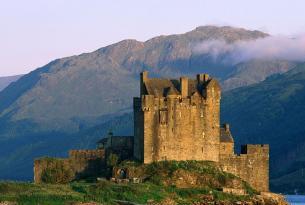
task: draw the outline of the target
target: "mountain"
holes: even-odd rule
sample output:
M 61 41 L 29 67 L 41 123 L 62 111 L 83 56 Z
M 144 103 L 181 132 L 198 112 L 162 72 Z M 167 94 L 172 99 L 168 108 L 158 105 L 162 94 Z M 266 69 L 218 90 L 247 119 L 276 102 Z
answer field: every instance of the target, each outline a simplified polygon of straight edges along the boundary
M 12 76 L 0 77 L 0 91 L 1 91 L 5 88 L 10 84 L 13 82 L 17 81 L 21 76 L 22 78 L 22 75 L 14 75 L 16 76 Z
M 305 183 L 304 179 L 305 159 L 304 155 L 305 151 L 305 128 L 304 124 L 305 116 L 305 112 L 304 108 L 305 102 L 305 64 L 299 64 L 297 67 L 286 73 L 271 76 L 261 83 L 246 87 L 240 88 L 224 93 L 222 101 L 222 119 L 230 123 L 233 134 L 238 145 L 246 143 L 266 143 L 270 144 L 270 154 L 271 187 L 273 191 L 293 193 L 295 189 L 299 192 L 305 193 Z
M 176 77 L 183 75 L 193 76 L 198 73 L 207 73 L 219 79 L 225 90 L 260 82 L 270 75 L 287 72 L 297 66 L 298 62 L 293 62 L 281 60 L 260 60 L 256 59 L 237 63 L 227 62 L 227 52 L 215 57 L 212 52 L 204 53 L 197 51 L 196 47 L 217 40 L 232 44 L 236 42 L 252 41 L 270 36 L 268 34 L 258 31 L 251 31 L 240 28 L 226 27 L 204 26 L 183 34 L 156 37 L 144 42 L 133 40 L 126 40 L 99 49 L 93 52 L 55 60 L 23 76 L 0 92 L 0 162 L 0 178 L 11 179 L 30 179 L 32 175 L 32 164 L 34 158 L 42 155 L 59 156 L 65 156 L 68 149 L 81 147 L 86 148 L 94 146 L 94 141 L 97 137 L 95 133 L 99 133 L 99 138 L 110 129 L 128 135 L 132 134 L 132 119 L 130 114 L 132 110 L 132 98 L 139 95 L 139 71 L 148 70 L 151 76 Z M 126 124 L 115 123 L 122 121 Z
M 261 81 L 271 74 L 286 71 L 293 67 L 295 63 L 283 62 L 270 62 L 277 65 L 270 70 L 269 62 L 258 62 L 254 61 L 241 63 L 237 65 L 220 63 L 207 54 L 201 54 L 194 51 L 195 46 L 204 42 L 219 39 L 232 43 L 238 41 L 248 41 L 268 36 L 267 34 L 257 31 L 250 31 L 238 28 L 206 26 L 207 27 L 199 27 L 192 31 L 180 35 L 160 36 L 144 42 L 133 40 L 126 40 L 100 49 L 94 52 L 56 60 L 30 73 L 0 93 L 0 118 L 16 123 L 25 122 L 31 123 L 37 127 L 33 130 L 39 132 L 49 130 L 55 131 L 76 132 L 94 125 L 98 122 L 104 122 L 109 115 L 117 115 L 131 110 L 132 96 L 138 96 L 138 76 L 140 71 L 148 70 L 152 76 L 177 76 L 186 75 L 193 76 L 197 73 L 205 72 L 220 79 L 228 89 Z M 259 70 L 263 70 L 262 74 L 258 77 Z M 258 70 L 253 73 L 253 69 Z

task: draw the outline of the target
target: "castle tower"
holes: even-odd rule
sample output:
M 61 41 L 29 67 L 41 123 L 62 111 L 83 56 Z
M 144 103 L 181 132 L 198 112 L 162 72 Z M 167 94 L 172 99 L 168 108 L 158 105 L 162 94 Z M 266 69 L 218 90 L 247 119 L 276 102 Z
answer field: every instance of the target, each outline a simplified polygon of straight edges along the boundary
M 135 132 L 134 141 L 134 157 L 139 160 L 145 163 L 164 160 L 200 160 L 219 161 L 220 131 L 220 104 L 221 90 L 217 81 L 211 78 L 206 74 L 198 74 L 195 79 L 190 79 L 181 76 L 180 80 L 174 79 L 149 78 L 147 72 L 141 73 L 140 98 L 134 98 L 134 128 Z

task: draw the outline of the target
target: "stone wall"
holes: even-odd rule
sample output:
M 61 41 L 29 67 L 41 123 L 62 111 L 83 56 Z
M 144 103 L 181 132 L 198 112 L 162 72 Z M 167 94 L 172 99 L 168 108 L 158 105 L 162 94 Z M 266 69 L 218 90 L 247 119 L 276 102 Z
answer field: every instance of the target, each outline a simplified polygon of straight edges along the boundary
M 243 145 L 240 155 L 230 154 L 224 154 L 220 155 L 220 164 L 223 170 L 227 172 L 231 173 L 240 177 L 246 181 L 258 191 L 269 191 L 269 145 Z
M 46 170 L 48 168 L 55 168 L 57 163 L 59 162 L 65 166 L 68 167 L 70 167 L 70 164 L 68 159 L 56 158 L 42 158 L 34 161 L 34 182 L 37 183 L 41 183 L 42 181 L 42 177 L 44 170 Z
M 135 159 L 139 159 L 138 160 L 143 162 L 144 160 L 144 136 L 144 113 L 142 110 L 141 102 L 141 98 L 136 97 L 133 99 L 133 103 L 134 109 L 133 107 L 134 113 L 134 150 L 133 154 Z
M 133 136 L 111 136 L 113 137 L 108 137 L 109 144 L 110 145 L 105 147 L 106 153 L 106 157 L 107 159 L 110 154 L 116 154 L 119 158 L 120 161 L 123 161 L 128 159 L 132 159 L 133 155 L 133 147 L 134 145 Z
M 59 160 L 63 163 L 65 167 L 69 168 L 73 174 L 73 179 L 77 179 L 92 176 L 96 176 L 101 173 L 103 166 L 105 162 L 105 151 L 101 149 L 97 150 L 71 150 L 69 153 L 69 158 L 62 159 L 56 158 L 43 158 L 35 160 L 34 165 L 34 183 L 42 183 L 42 175 L 44 171 L 49 168 L 54 168 L 54 162 Z
M 221 142 L 220 145 L 220 155 L 230 155 L 234 154 L 234 143 L 228 142 Z
M 96 176 L 101 173 L 103 165 L 104 165 L 105 161 L 105 151 L 102 149 L 98 149 L 96 150 L 70 150 L 69 153 L 69 158 L 70 164 L 72 168 L 75 173 L 75 178 L 81 178 L 91 176 Z

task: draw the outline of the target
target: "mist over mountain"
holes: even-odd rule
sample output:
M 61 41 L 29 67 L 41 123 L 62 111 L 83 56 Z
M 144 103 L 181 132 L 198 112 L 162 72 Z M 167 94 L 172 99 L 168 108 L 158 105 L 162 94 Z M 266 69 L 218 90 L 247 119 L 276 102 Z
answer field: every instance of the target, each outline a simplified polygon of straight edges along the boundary
M 232 43 L 229 43 L 224 40 L 208 40 L 201 43 L 195 46 L 194 49 L 198 54 L 208 54 L 212 56 L 215 61 L 221 61 L 228 64 L 237 64 L 243 62 L 247 62 L 253 60 L 263 60 L 265 61 L 278 59 L 283 60 L 301 62 L 305 62 L 305 35 L 297 35 L 296 37 L 280 36 L 268 36 L 264 38 L 258 38 L 252 41 L 236 41 Z
M 221 42 L 233 47 L 243 42 L 250 44 L 271 37 L 267 34 L 259 31 L 251 31 L 240 28 L 208 26 L 203 26 L 184 34 L 165 36 L 159 36 L 144 42 L 133 40 L 125 40 L 99 49 L 93 52 L 55 60 L 44 66 L 22 77 L 16 82 L 11 84 L 0 93 L 0 162 L 0 178 L 11 179 L 31 179 L 33 158 L 44 156 L 66 156 L 68 149 L 76 148 L 93 148 L 96 140 L 104 135 L 111 129 L 117 134 L 131 135 L 133 131 L 132 124 L 132 98 L 139 95 L 139 73 L 144 70 L 148 70 L 150 76 L 167 77 L 178 77 L 184 75 L 193 77 L 198 73 L 208 73 L 220 81 L 224 90 L 229 90 L 262 82 L 269 76 L 286 72 L 295 68 L 300 64 L 299 59 L 261 58 L 247 58 L 241 61 L 230 60 L 235 50 L 215 54 L 212 49 L 221 49 L 209 42 Z M 198 52 L 198 46 L 209 43 L 210 52 Z M 224 117 L 230 122 L 230 118 Z M 237 142 L 242 141 L 239 137 Z M 231 122 L 234 128 L 235 123 Z

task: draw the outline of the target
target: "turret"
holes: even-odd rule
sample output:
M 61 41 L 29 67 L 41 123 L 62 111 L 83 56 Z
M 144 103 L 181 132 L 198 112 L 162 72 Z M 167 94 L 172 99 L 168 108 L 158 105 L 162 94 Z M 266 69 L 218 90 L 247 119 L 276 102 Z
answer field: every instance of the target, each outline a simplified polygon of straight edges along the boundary
M 223 126 L 226 132 L 229 132 L 230 130 L 229 124 L 225 123 Z
M 201 84 L 208 81 L 209 79 L 209 75 L 207 74 L 197 74 L 197 80 L 198 84 Z
M 143 71 L 140 75 L 140 96 L 141 96 L 145 94 L 145 83 L 148 79 L 148 71 Z

